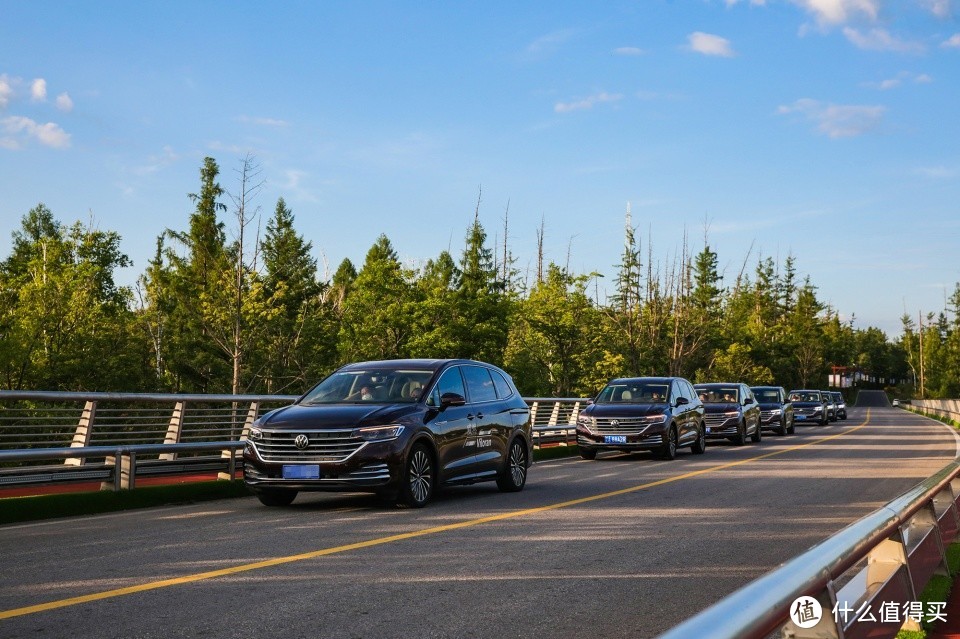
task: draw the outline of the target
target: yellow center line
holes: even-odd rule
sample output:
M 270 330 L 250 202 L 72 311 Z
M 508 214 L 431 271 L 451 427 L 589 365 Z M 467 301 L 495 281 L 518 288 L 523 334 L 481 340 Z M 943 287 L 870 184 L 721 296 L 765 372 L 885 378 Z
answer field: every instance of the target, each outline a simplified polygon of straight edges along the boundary
M 642 490 L 727 469 L 805 448 L 841 437 L 867 426 L 870 421 L 870 408 L 861 423 L 842 432 L 805 443 L 753 457 L 718 465 L 622 489 L 528 509 L 503 513 L 369 540 L 215 570 L 161 580 L 13 609 L 0 612 L 0 620 L 101 600 L 257 570 L 290 563 L 382 545 L 414 538 L 472 527 L 488 523 L 528 516 L 628 494 Z

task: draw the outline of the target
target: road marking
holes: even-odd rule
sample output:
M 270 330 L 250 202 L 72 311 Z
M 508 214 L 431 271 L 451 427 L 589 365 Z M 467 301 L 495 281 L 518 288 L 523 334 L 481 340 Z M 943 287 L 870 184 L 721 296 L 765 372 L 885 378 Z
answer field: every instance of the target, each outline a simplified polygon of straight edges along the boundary
M 237 574 L 382 545 L 414 538 L 542 513 L 623 495 L 674 482 L 692 478 L 798 450 L 841 437 L 867 426 L 870 422 L 870 408 L 861 423 L 839 433 L 775 451 L 626 488 L 543 506 L 500 514 L 393 535 L 319 550 L 173 578 L 43 603 L 4 611 L 0 611 L 0 620 L 12 618 L 71 606 Z

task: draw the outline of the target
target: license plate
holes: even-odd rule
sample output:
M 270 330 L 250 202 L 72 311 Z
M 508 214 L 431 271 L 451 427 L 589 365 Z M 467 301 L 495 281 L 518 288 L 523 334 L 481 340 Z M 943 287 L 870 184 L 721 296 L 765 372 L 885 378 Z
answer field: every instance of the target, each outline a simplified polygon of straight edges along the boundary
M 284 465 L 282 468 L 282 475 L 284 479 L 320 479 L 320 474 L 319 465 Z
M 806 416 L 804 415 L 795 415 L 795 419 L 799 421 L 802 421 L 806 419 Z
M 627 443 L 627 437 L 624 435 L 606 435 L 604 438 L 604 442 L 610 444 L 623 444 Z

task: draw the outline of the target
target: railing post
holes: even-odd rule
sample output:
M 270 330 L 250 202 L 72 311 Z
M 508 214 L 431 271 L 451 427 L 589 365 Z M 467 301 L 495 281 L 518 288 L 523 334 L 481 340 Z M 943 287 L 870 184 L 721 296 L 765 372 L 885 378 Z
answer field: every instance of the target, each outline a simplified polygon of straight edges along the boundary
M 96 401 L 90 400 L 86 401 L 70 446 L 72 448 L 81 448 L 89 446 L 96 413 L 97 405 Z M 64 459 L 64 465 L 71 466 L 79 466 L 85 464 L 85 458 L 76 457 Z
M 133 450 L 129 450 L 126 455 L 121 456 L 121 473 L 123 477 L 121 488 L 129 490 L 133 490 L 136 485 L 136 452 Z
M 575 401 L 568 420 L 568 426 L 569 426 L 565 440 L 566 445 L 575 445 L 577 442 L 576 430 L 575 430 L 580 410 L 580 401 Z
M 242 431 L 239 439 L 243 440 L 247 438 L 249 431 L 259 414 L 260 401 L 252 401 L 248 410 Z M 232 480 L 236 478 L 236 458 L 234 449 L 222 450 L 221 458 L 229 458 L 229 464 L 228 473 L 218 473 L 218 479 L 225 480 Z
M 559 414 L 561 401 L 555 399 L 550 419 L 547 425 L 557 425 L 559 420 Z
M 183 424 L 186 405 L 186 401 L 178 401 L 175 406 L 169 422 L 167 431 L 163 444 L 172 444 L 179 443 Z M 164 453 L 159 456 L 159 459 L 171 461 L 176 460 L 176 453 Z

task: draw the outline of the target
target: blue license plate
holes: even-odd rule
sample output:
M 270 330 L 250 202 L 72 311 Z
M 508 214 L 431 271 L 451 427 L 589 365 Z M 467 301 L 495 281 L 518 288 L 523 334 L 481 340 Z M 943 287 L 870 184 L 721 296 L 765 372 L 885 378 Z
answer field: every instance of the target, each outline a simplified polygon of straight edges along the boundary
M 795 415 L 795 420 L 802 421 L 806 419 L 806 416 L 804 415 Z
M 304 465 L 283 465 L 282 470 L 282 477 L 285 479 L 320 479 L 320 474 L 319 465 Z
M 623 444 L 627 443 L 627 437 L 624 435 L 605 435 L 604 438 L 604 442 L 610 444 Z

